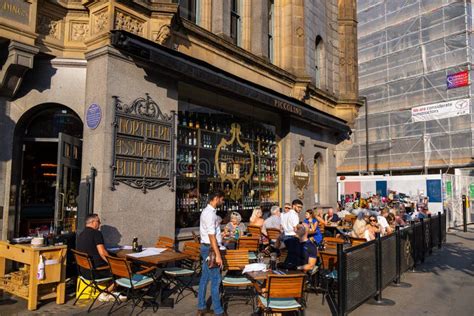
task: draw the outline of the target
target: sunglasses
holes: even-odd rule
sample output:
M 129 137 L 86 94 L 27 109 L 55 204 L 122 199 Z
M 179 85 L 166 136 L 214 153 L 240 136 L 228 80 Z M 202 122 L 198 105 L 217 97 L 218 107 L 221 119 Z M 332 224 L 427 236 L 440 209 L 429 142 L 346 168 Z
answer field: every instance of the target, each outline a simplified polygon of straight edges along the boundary
M 284 207 L 284 209 L 290 209 L 290 207 Z
M 368 220 L 371 222 L 376 222 L 378 220 L 372 219 Z

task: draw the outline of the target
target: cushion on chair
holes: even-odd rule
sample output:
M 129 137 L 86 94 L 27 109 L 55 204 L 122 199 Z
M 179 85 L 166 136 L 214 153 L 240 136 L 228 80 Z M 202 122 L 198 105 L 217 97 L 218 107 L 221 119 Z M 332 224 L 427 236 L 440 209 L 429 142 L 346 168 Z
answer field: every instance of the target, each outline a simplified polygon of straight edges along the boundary
M 249 260 L 257 260 L 257 255 L 253 252 L 249 252 L 249 254 L 248 252 Z
M 132 283 L 133 287 L 139 287 L 147 285 L 152 283 L 153 279 L 150 277 L 143 275 L 134 274 L 132 278 Z M 116 283 L 122 287 L 131 288 L 130 280 L 127 278 L 121 278 L 116 280 Z
M 288 298 L 271 298 L 268 305 L 266 304 L 268 303 L 267 298 L 263 297 L 264 296 L 260 296 L 258 297 L 260 301 L 265 307 L 267 306 L 272 309 L 282 310 L 287 309 L 295 309 L 303 307 L 294 299 Z
M 108 278 L 103 278 L 93 280 L 97 283 L 102 283 L 112 280 L 112 277 L 106 277 Z M 81 279 L 88 283 L 90 283 L 92 280 L 87 279 L 82 276 L 80 276 Z
M 189 269 L 182 268 L 176 267 L 172 267 L 170 268 L 166 268 L 164 271 L 165 274 L 176 276 L 186 276 L 194 274 L 194 271 Z
M 252 285 L 252 282 L 246 278 L 244 277 L 229 277 L 227 276 L 223 278 L 222 283 L 225 285 L 244 285 L 242 286 L 248 285 Z

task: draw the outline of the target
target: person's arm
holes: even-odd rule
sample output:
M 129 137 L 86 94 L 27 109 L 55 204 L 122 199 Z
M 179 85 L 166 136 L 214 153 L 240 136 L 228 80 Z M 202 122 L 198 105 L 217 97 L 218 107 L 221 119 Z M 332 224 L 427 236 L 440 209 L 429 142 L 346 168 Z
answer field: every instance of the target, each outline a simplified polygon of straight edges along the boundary
M 295 213 L 293 214 L 291 214 L 291 219 L 290 217 L 291 228 L 292 226 L 294 230 L 296 233 L 297 227 L 297 226 L 299 223 L 299 218 L 297 214 Z
M 317 260 L 316 258 L 310 257 L 308 259 L 308 263 L 304 265 L 297 267 L 298 270 L 303 270 L 305 272 L 311 271 L 315 267 Z
M 109 255 L 104 245 L 105 244 L 97 244 L 96 246 L 99 253 L 99 254 L 104 261 L 107 262 L 108 262 L 106 258 L 106 256 L 108 256 Z
M 98 252 L 100 256 L 106 263 L 108 262 L 106 258 L 106 256 L 108 256 L 109 255 L 106 249 L 105 249 L 103 236 L 101 232 L 99 231 L 95 231 L 94 236 L 93 234 L 94 241 L 96 245 Z
M 214 234 L 208 234 L 211 246 L 214 251 L 216 255 L 216 264 L 220 267 L 222 267 L 222 260 L 216 237 Z

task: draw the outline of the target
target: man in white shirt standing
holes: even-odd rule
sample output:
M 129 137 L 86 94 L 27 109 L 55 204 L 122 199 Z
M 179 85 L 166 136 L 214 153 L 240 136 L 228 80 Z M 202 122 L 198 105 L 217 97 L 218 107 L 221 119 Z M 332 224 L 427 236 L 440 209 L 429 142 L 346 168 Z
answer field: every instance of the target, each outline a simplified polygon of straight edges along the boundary
M 292 203 L 292 208 L 288 211 L 286 210 L 281 216 L 281 224 L 283 231 L 284 235 L 283 240 L 287 250 L 288 250 L 288 254 L 284 264 L 287 269 L 293 269 L 297 267 L 298 263 L 297 261 L 299 252 L 299 240 L 296 235 L 296 228 L 300 221 L 298 213 L 299 214 L 303 207 L 302 201 L 298 199 L 294 199 Z
M 219 191 L 210 194 L 208 204 L 201 214 L 200 219 L 201 254 L 202 260 L 202 268 L 201 277 L 199 285 L 198 298 L 198 309 L 197 316 L 205 315 L 206 311 L 206 295 L 208 282 L 211 281 L 211 297 L 215 315 L 224 315 L 224 311 L 220 299 L 221 272 L 222 260 L 217 240 L 217 235 L 220 231 L 216 213 L 216 208 L 223 204 L 224 198 L 223 192 Z M 207 259 L 211 248 L 216 255 L 216 259 L 217 267 L 213 268 L 208 267 Z

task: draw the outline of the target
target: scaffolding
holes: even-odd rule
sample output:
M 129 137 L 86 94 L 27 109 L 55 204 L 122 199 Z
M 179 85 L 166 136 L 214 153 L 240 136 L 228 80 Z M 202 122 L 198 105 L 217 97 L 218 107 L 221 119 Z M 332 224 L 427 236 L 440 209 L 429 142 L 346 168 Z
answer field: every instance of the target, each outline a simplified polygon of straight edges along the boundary
M 338 170 L 340 174 L 361 173 L 365 172 L 386 173 L 394 171 L 405 172 L 425 171 L 429 169 L 446 169 L 471 165 L 472 149 L 473 103 L 471 89 L 472 84 L 454 89 L 447 89 L 447 75 L 470 69 L 474 43 L 472 36 L 473 22 L 472 4 L 467 1 L 445 0 L 358 0 L 358 13 L 359 95 L 367 97 L 367 106 L 362 107 L 355 123 L 351 148 L 343 151 Z M 421 122 L 412 122 L 411 111 L 412 107 L 459 99 L 471 99 L 470 114 L 448 118 Z M 369 160 L 369 170 L 367 170 L 367 155 Z

